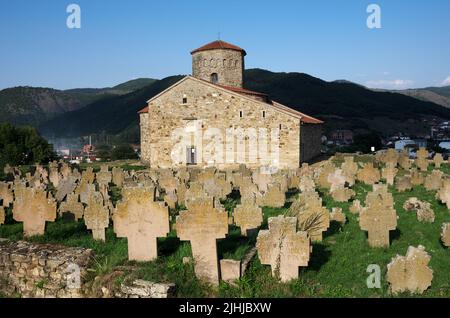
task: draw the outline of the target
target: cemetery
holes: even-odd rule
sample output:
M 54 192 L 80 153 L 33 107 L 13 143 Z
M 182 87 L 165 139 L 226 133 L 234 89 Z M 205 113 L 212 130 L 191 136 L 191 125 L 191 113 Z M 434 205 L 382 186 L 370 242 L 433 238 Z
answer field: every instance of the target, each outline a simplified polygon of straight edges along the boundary
M 147 168 L 138 162 L 124 164 L 116 162 L 80 166 L 56 161 L 43 165 L 13 167 L 6 166 L 0 184 L 0 297 L 90 297 L 113 298 L 220 297 L 410 297 L 450 297 L 450 164 L 439 155 L 429 158 L 427 149 L 421 148 L 415 159 L 391 149 L 369 155 L 341 154 L 311 165 L 303 164 L 299 169 L 285 169 L 269 173 L 265 170 L 238 165 L 221 170 L 214 167 Z M 368 278 L 374 265 L 380 267 L 379 287 L 368 286 Z

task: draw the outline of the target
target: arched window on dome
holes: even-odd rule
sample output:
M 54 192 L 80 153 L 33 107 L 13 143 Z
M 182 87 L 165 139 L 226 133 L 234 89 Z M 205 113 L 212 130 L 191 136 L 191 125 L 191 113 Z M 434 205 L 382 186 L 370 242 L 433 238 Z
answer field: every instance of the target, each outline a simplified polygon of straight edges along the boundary
M 219 79 L 218 78 L 218 74 L 216 73 L 212 73 L 210 77 L 210 79 L 211 83 L 216 84 L 217 84 Z

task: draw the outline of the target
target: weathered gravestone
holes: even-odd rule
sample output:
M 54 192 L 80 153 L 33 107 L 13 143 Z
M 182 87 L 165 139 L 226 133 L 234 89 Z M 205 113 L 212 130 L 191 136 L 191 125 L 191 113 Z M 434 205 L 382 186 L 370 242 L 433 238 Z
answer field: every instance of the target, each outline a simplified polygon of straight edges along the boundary
M 314 191 L 316 187 L 313 176 L 305 174 L 306 175 L 301 176 L 300 179 L 298 187 L 299 189 L 302 193 L 310 191 Z
M 402 176 L 404 177 L 399 177 L 396 179 L 395 186 L 397 191 L 400 192 L 404 192 L 412 189 L 411 177 L 409 176 Z
M 356 194 L 354 190 L 344 187 L 336 189 L 332 192 L 331 191 L 331 195 L 334 201 L 339 202 L 347 202 Z
M 341 169 L 336 169 L 334 172 L 329 174 L 327 180 L 330 185 L 330 192 L 332 192 L 338 189 L 343 188 L 344 188 L 346 181 L 346 179 L 343 173 L 343 170 Z
M 358 171 L 358 164 L 354 161 L 354 157 L 352 156 L 348 156 L 344 158 L 344 162 L 342 163 L 341 168 L 346 179 L 346 182 L 351 186 L 353 185 L 355 181 L 355 177 Z
M 270 265 L 272 270 L 272 275 L 276 277 L 280 277 L 282 282 L 286 282 L 298 278 L 299 271 L 298 266 L 304 267 L 308 265 L 311 249 L 310 244 L 310 240 L 307 233 L 303 231 L 297 232 L 296 228 L 297 222 L 296 217 L 289 217 L 279 216 L 269 218 L 268 222 L 269 230 L 261 230 L 258 235 L 256 246 L 261 264 Z
M 387 181 L 385 182 L 389 185 L 393 185 L 395 177 L 398 171 L 398 169 L 391 163 L 387 163 L 386 167 L 382 169 L 382 177 Z
M 337 207 L 333 207 L 332 210 L 332 212 L 330 214 L 330 221 L 334 221 L 339 223 L 341 224 L 345 224 L 346 222 L 346 217 L 344 213 L 342 212 L 342 208 Z
M 386 202 L 381 195 L 377 195 L 377 199 L 370 200 L 369 206 L 366 199 L 366 206 L 360 211 L 359 224 L 361 229 L 368 232 L 368 242 L 371 247 L 388 247 L 390 243 L 389 240 L 389 232 L 395 230 L 397 225 L 397 215 L 395 210 L 391 204 L 386 204 Z
M 49 176 L 49 180 L 53 185 L 56 189 L 59 185 L 59 181 L 62 179 L 62 175 L 59 173 L 57 165 L 56 167 L 50 167 L 49 169 L 50 171 Z
M 122 190 L 122 200 L 118 203 L 113 215 L 114 231 L 118 237 L 126 237 L 128 240 L 128 259 L 138 261 L 150 261 L 157 258 L 157 238 L 166 236 L 170 232 L 169 223 L 169 208 L 162 202 L 158 202 L 154 201 L 154 191 L 147 188 L 127 188 Z
M 330 182 L 328 180 L 329 175 L 335 172 L 335 166 L 329 161 L 327 161 L 321 168 L 316 180 L 315 181 L 317 185 L 321 188 L 329 189 L 331 186 Z
M 87 204 L 89 203 L 89 198 L 91 194 L 95 192 L 95 184 L 88 183 L 85 181 L 81 181 L 81 182 L 77 187 L 75 191 L 75 194 L 78 194 L 80 197 L 80 202 Z
M 0 202 L 2 206 L 7 207 L 14 201 L 14 197 L 12 189 L 10 188 L 10 184 L 9 184 L 6 182 L 0 182 Z
M 58 202 L 60 202 L 64 200 L 66 196 L 74 191 L 77 185 L 76 181 L 76 177 L 68 176 L 64 179 L 60 180 L 57 188 L 55 197 Z
M 113 183 L 118 187 L 122 187 L 122 185 L 124 181 L 124 173 L 122 168 L 118 167 L 113 167 L 112 170 L 112 183 Z
M 359 214 L 362 209 L 362 207 L 360 202 L 361 201 L 357 199 L 353 201 L 351 207 L 350 205 L 349 211 L 353 214 Z
M 428 191 L 437 190 L 441 188 L 443 180 L 443 172 L 439 170 L 433 170 L 431 174 L 428 175 L 425 179 L 424 185 L 425 187 Z
M 436 196 L 436 198 L 440 200 L 441 202 L 446 204 L 447 208 L 450 209 L 450 179 L 445 179 L 444 181 L 443 179 L 443 184 L 441 188 L 437 191 Z
M 411 168 L 410 173 L 410 183 L 414 186 L 422 185 L 424 183 L 424 179 L 425 179 L 422 173 L 415 168 Z
M 99 186 L 108 186 L 109 184 L 112 180 L 112 175 L 110 171 L 109 170 L 108 165 L 102 165 L 100 170 L 97 174 L 96 172 L 96 179 Z
M 442 154 L 438 153 L 436 153 L 433 159 L 433 161 L 435 168 L 440 168 L 442 163 L 446 162 L 445 161 L 443 158 Z
M 19 191 L 16 192 L 16 197 L 13 206 L 13 218 L 18 222 L 23 222 L 23 232 L 25 236 L 43 235 L 45 232 L 45 224 L 47 221 L 52 222 L 56 219 L 56 203 L 53 198 L 41 189 L 21 187 Z
M 176 222 L 176 229 L 179 239 L 183 241 L 191 241 L 192 253 L 195 261 L 194 268 L 196 276 L 200 279 L 204 279 L 212 284 L 217 285 L 219 281 L 218 256 L 217 251 L 216 240 L 224 238 L 228 233 L 228 215 L 224 208 L 214 208 L 214 201 L 207 202 L 203 200 L 196 200 L 190 202 L 189 210 L 180 212 Z
M 444 246 L 449 247 L 450 249 L 450 223 L 444 223 L 442 226 L 441 236 L 441 240 Z
M 426 148 L 420 148 L 417 152 L 417 158 L 415 161 L 416 166 L 422 171 L 427 171 L 429 162 L 428 159 L 429 154 Z
M 372 163 L 366 163 L 362 169 L 358 171 L 357 175 L 357 179 L 362 182 L 370 185 L 376 183 L 380 180 L 380 171 L 372 165 L 374 164 Z
M 422 293 L 431 286 L 431 284 L 433 277 L 433 270 L 428 267 L 431 258 L 426 251 L 424 247 L 419 245 L 418 247 L 409 246 L 405 257 L 398 255 L 392 259 L 390 263 L 387 266 L 387 280 L 390 284 L 390 291 L 395 294 L 401 292 Z
M 387 165 L 391 165 L 394 167 L 396 167 L 398 162 L 399 156 L 398 152 L 394 149 L 393 148 L 389 148 L 382 156 L 381 161 Z
M 433 223 L 435 219 L 435 214 L 431 207 L 431 204 L 428 202 L 419 200 L 415 197 L 412 197 L 405 201 L 403 208 L 407 211 L 413 211 L 417 213 L 417 217 L 418 221 L 423 222 Z
M 107 206 L 105 206 L 103 197 L 100 192 L 94 192 L 90 194 L 87 207 L 85 208 L 84 217 L 85 222 L 87 229 L 92 230 L 94 240 L 98 240 L 105 241 L 105 230 L 109 224 L 109 210 Z
M 402 169 L 403 168 L 405 170 L 409 170 L 411 167 L 411 161 L 409 158 L 409 153 L 406 149 L 402 151 L 399 156 L 398 163 Z
M 258 206 L 265 207 L 283 207 L 285 204 L 286 198 L 285 194 L 281 188 L 280 184 L 276 183 L 277 184 L 272 184 L 268 186 L 268 190 L 261 196 L 257 196 L 256 198 L 256 202 Z
M 67 195 L 67 197 L 66 201 L 62 202 L 59 208 L 59 212 L 61 216 L 65 213 L 69 212 L 73 214 L 76 221 L 83 218 L 84 210 L 83 204 L 79 201 L 79 195 L 75 194 L 76 193 L 72 193 Z
M 0 206 L 0 225 L 4 224 L 6 217 L 6 208 L 2 206 Z
M 258 228 L 262 224 L 263 220 L 263 216 L 262 209 L 257 205 L 250 202 L 246 202 L 236 206 L 233 213 L 234 219 L 236 226 L 240 227 L 242 236 L 247 236 L 247 231 L 249 230 Z

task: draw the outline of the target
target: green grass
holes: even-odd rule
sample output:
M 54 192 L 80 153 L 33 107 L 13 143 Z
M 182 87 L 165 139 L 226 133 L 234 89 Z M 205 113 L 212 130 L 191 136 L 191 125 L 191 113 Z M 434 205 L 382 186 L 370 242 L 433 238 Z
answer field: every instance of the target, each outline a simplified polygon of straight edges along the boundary
M 60 219 L 53 223 L 47 223 L 45 235 L 28 239 L 34 242 L 59 244 L 92 248 L 97 256 L 92 266 L 94 275 L 110 273 L 116 265 L 133 265 L 136 269 L 131 273 L 131 277 L 161 282 L 171 282 L 176 284 L 178 297 L 395 297 L 389 293 L 389 286 L 385 278 L 388 264 L 396 254 L 405 255 L 408 247 L 422 245 L 431 256 L 430 266 L 434 273 L 432 285 L 421 297 L 450 297 L 450 250 L 444 247 L 440 241 L 441 223 L 450 222 L 449 210 L 435 199 L 435 191 L 428 191 L 421 185 L 408 192 L 398 193 L 393 186 L 389 188 L 394 197 L 396 211 L 399 216 L 397 230 L 390 233 L 391 245 L 387 248 L 371 248 L 367 242 L 367 233 L 360 230 L 356 215 L 350 214 L 349 209 L 351 203 L 336 203 L 325 189 L 320 190 L 324 205 L 329 209 L 340 206 L 347 217 L 347 223 L 343 226 L 333 222 L 320 243 L 313 243 L 313 248 L 308 267 L 299 269 L 299 279 L 286 283 L 282 283 L 272 276 L 270 266 L 262 265 L 257 256 L 253 258 L 245 275 L 234 285 L 223 283 L 217 288 L 206 285 L 195 278 L 193 264 L 183 264 L 183 257 L 192 257 L 190 242 L 180 242 L 173 230 L 166 238 L 158 238 L 158 259 L 152 262 L 140 263 L 127 261 L 127 240 L 116 238 L 111 227 L 106 231 L 106 243 L 94 241 L 82 222 L 76 223 L 66 223 Z M 240 229 L 230 225 L 228 239 L 219 240 L 217 245 L 219 258 L 242 259 L 248 250 L 255 245 L 256 233 L 247 237 L 240 236 Z M 413 196 L 431 203 L 436 216 L 435 223 L 420 223 L 413 212 L 403 211 L 403 202 Z M 0 236 L 16 240 L 22 239 L 22 224 L 13 222 L 9 209 L 7 217 L 7 224 L 0 227 Z M 380 265 L 382 272 L 382 289 L 368 289 L 365 283 L 369 275 L 366 270 L 370 264 Z M 268 217 L 284 214 L 289 206 L 288 202 L 284 208 L 263 208 L 264 219 L 261 229 L 267 229 Z M 365 197 L 372 187 L 357 182 L 354 187 L 356 198 L 364 204 Z M 231 195 L 223 203 L 229 212 L 239 201 L 238 197 Z M 114 200 L 118 200 L 120 193 L 119 189 L 112 189 Z M 450 172 L 450 165 L 442 165 L 441 171 Z M 415 296 L 405 294 L 400 296 Z

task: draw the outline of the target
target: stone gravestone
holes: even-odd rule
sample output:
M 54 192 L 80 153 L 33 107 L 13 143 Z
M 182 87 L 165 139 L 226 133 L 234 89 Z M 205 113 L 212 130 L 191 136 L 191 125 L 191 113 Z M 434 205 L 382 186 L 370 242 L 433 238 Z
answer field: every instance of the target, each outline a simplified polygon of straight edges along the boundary
M 323 165 L 318 175 L 316 180 L 316 184 L 321 188 L 330 189 L 331 185 L 328 180 L 329 175 L 335 172 L 335 166 L 329 161 Z
M 445 179 L 444 181 L 443 179 L 443 184 L 441 188 L 437 191 L 436 196 L 436 198 L 440 200 L 441 202 L 446 204 L 448 209 L 450 209 L 450 179 Z
M 97 174 L 96 172 L 96 180 L 100 187 L 102 186 L 106 186 L 107 187 L 112 180 L 112 175 L 110 171 L 108 169 L 108 165 L 103 165 L 102 164 L 101 169 Z
M 397 215 L 395 210 L 392 205 L 386 203 L 379 195 L 377 199 L 371 200 L 370 205 L 363 208 L 361 212 L 360 211 L 359 224 L 361 229 L 368 232 L 368 242 L 371 247 L 388 247 L 390 243 L 389 240 L 389 232 L 396 229 L 397 223 Z
M 359 214 L 362 209 L 362 207 L 360 202 L 361 201 L 357 199 L 353 201 L 351 207 L 350 205 L 349 211 L 353 214 Z
M 166 236 L 170 232 L 169 223 L 169 210 L 165 203 L 154 201 L 154 192 L 147 188 L 127 188 L 122 191 L 122 200 L 118 203 L 113 215 L 114 231 L 118 237 L 126 237 L 128 240 L 128 259 L 138 261 L 151 261 L 157 258 L 157 238 Z
M 246 202 L 236 206 L 233 213 L 234 219 L 236 226 L 240 227 L 242 236 L 247 236 L 247 230 L 256 229 L 262 224 L 263 220 L 263 216 L 262 209 L 254 203 Z
M 409 176 L 405 176 L 397 178 L 395 185 L 398 192 L 404 192 L 412 189 L 411 177 Z
M 69 212 L 73 214 L 76 221 L 83 218 L 84 210 L 83 204 L 79 201 L 79 195 L 75 194 L 76 193 L 72 193 L 67 195 L 67 197 L 66 201 L 62 202 L 59 208 L 59 211 L 60 215 L 65 214 L 63 213 Z
M 85 210 L 84 214 L 84 218 L 87 229 L 92 230 L 94 240 L 98 240 L 105 241 L 105 230 L 109 224 L 109 210 L 104 204 L 104 200 L 102 194 L 99 192 L 93 192 L 89 197 L 88 204 Z
M 389 185 L 394 185 L 394 180 L 398 170 L 392 163 L 387 163 L 386 167 L 382 169 L 382 177 L 387 181 L 385 182 Z
M 424 185 L 425 187 L 428 191 L 437 190 L 441 188 L 443 180 L 443 172 L 439 170 L 433 170 L 431 174 L 430 174 L 425 178 Z
M 441 240 L 444 246 L 449 247 L 450 249 L 450 223 L 444 223 L 442 226 L 441 236 Z
M 37 235 L 43 235 L 45 232 L 45 224 L 47 221 L 52 222 L 56 219 L 56 203 L 52 197 L 47 195 L 45 191 L 41 189 L 23 187 L 21 190 L 16 193 L 16 197 L 13 206 L 13 218 L 18 222 L 23 222 L 23 232 L 26 237 Z
M 433 270 L 428 267 L 431 258 L 427 252 L 426 252 L 424 247 L 419 245 L 418 247 L 409 246 L 405 257 L 398 255 L 392 259 L 390 263 L 387 266 L 387 280 L 390 284 L 390 291 L 395 294 L 400 292 L 404 292 L 408 291 L 412 293 L 417 293 L 421 294 L 430 287 L 433 277 Z
M 402 151 L 399 156 L 398 163 L 402 169 L 403 168 L 405 170 L 409 170 L 411 167 L 411 159 L 410 161 L 409 156 L 408 149 L 407 151 L 406 149 Z
M 12 189 L 10 188 L 10 184 L 9 184 L 5 182 L 0 182 L 0 201 L 2 206 L 7 207 L 14 201 L 14 197 Z
M 64 200 L 66 196 L 74 191 L 77 185 L 76 180 L 73 176 L 68 176 L 64 179 L 60 180 L 58 186 L 56 190 L 56 195 L 55 197 L 58 202 L 60 202 Z
M 415 168 L 411 168 L 410 173 L 411 184 L 414 186 L 422 185 L 424 182 L 424 177 L 422 173 Z
M 412 211 L 416 212 L 418 221 L 423 222 L 433 223 L 435 219 L 435 214 L 431 207 L 430 203 L 425 201 L 421 201 L 414 197 L 412 197 L 405 201 L 403 208 L 407 211 Z
M 342 212 L 342 208 L 337 207 L 333 207 L 332 210 L 332 212 L 330 214 L 330 221 L 334 221 L 339 223 L 341 224 L 345 224 L 346 222 L 346 217 L 344 213 Z
M 429 162 L 428 163 L 428 158 L 429 154 L 426 148 L 420 148 L 418 152 L 417 150 L 417 158 L 415 161 L 416 166 L 422 171 L 427 171 Z
M 330 185 L 330 192 L 332 192 L 336 190 L 344 187 L 346 182 L 346 178 L 344 174 L 342 169 L 336 169 L 334 172 L 329 174 L 327 180 Z
M 124 174 L 123 170 L 119 167 L 113 167 L 112 170 L 112 183 L 114 183 L 117 187 L 121 188 L 124 181 Z
M 357 179 L 362 182 L 370 185 L 376 183 L 380 180 L 380 171 L 372 165 L 374 164 L 372 163 L 366 163 L 362 169 L 357 173 Z
M 224 208 L 214 208 L 214 201 L 212 198 L 209 203 L 203 200 L 196 200 L 190 202 L 189 210 L 180 212 L 179 216 L 177 216 L 176 227 L 177 234 L 180 240 L 191 242 L 195 273 L 199 279 L 204 279 L 210 283 L 216 285 L 219 283 L 219 273 L 216 240 L 224 238 L 228 233 L 228 215 Z
M 49 169 L 50 171 L 49 176 L 49 180 L 53 185 L 56 189 L 59 185 L 59 181 L 60 181 L 62 177 L 59 172 L 58 169 L 57 165 L 56 167 L 50 167 Z
M 75 191 L 75 194 L 78 194 L 80 197 L 80 202 L 87 204 L 89 203 L 89 198 L 91 194 L 95 192 L 95 184 L 92 184 L 85 182 L 82 181 L 77 187 Z
M 387 166 L 389 165 L 393 165 L 391 166 L 396 167 L 398 162 L 399 156 L 398 152 L 394 149 L 393 148 L 389 148 L 383 155 L 382 158 L 382 162 L 386 164 Z
M 256 202 L 258 206 L 265 207 L 283 207 L 285 204 L 286 198 L 285 194 L 282 190 L 280 184 L 276 183 L 277 184 L 272 184 L 268 186 L 268 190 L 261 196 L 256 197 Z
M 442 154 L 438 153 L 436 153 L 433 159 L 433 163 L 435 167 L 436 168 L 440 168 L 442 163 L 446 162 L 445 161 L 443 158 Z
M 304 267 L 308 265 L 311 249 L 310 244 L 310 240 L 307 233 L 303 231 L 297 232 L 296 227 L 297 221 L 295 217 L 289 217 L 280 216 L 268 218 L 269 230 L 261 230 L 258 235 L 256 246 L 261 264 L 270 265 L 272 270 L 272 275 L 280 278 L 282 282 L 286 282 L 298 278 L 299 272 L 298 266 Z
M 0 225 L 4 224 L 5 223 L 6 215 L 6 208 L 2 206 L 0 206 Z
M 86 170 L 83 171 L 81 177 L 81 183 L 85 182 L 86 183 L 92 184 L 93 183 L 95 179 L 95 175 L 92 167 L 87 167 Z
M 347 202 L 356 194 L 354 190 L 344 187 L 336 189 L 332 192 L 331 193 L 333 200 L 337 202 Z
M 355 177 L 358 171 L 358 164 L 354 161 L 354 157 L 352 156 L 348 156 L 344 158 L 344 162 L 342 163 L 341 168 L 346 179 L 346 182 L 351 186 L 353 185 L 355 181 Z

